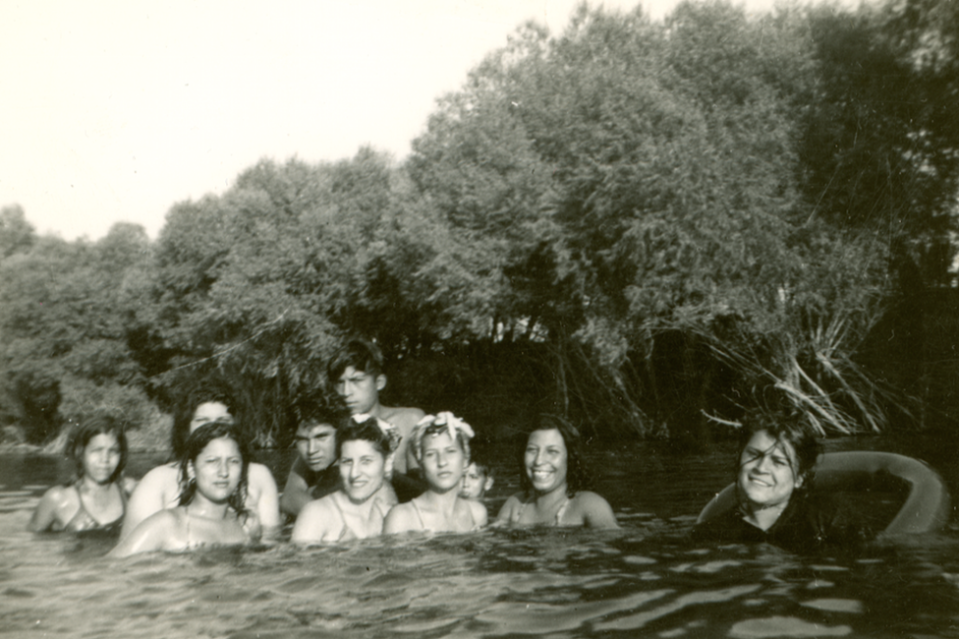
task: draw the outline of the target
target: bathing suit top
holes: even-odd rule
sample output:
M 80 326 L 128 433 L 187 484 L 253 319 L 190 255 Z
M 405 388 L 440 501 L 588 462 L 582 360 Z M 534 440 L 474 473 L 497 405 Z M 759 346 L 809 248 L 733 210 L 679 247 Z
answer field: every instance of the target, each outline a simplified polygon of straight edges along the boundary
M 427 529 L 423 520 L 422 515 L 414 499 L 409 502 L 411 504 L 418 518 L 421 529 L 425 530 Z M 474 519 L 472 509 L 468 507 L 468 511 L 470 516 L 470 530 L 472 531 L 478 528 Z
M 117 484 L 113 484 L 118 490 L 122 506 L 122 511 L 119 517 L 112 522 L 102 523 L 93 517 L 86 508 L 79 487 L 79 482 L 72 487 L 76 491 L 79 501 L 79 509 L 70 521 L 64 526 L 64 530 L 70 532 L 99 531 L 108 532 L 119 531 L 119 529 L 125 514 L 127 499 L 126 492 Z
M 550 525 L 557 527 L 561 525 L 562 518 L 566 511 L 570 502 L 569 497 L 565 496 L 556 514 L 553 521 Z M 510 518 L 510 524 L 517 525 L 525 512 L 526 509 L 532 501 L 531 500 L 521 502 L 521 506 L 513 511 Z
M 354 540 L 361 538 L 348 524 L 343 510 L 339 503 L 338 493 L 333 493 L 332 498 L 332 502 L 336 508 L 343 524 L 340 534 L 336 541 L 342 542 Z M 379 512 L 381 519 L 386 517 L 381 508 L 382 502 L 374 502 L 373 509 Z M 375 499 L 375 497 L 370 498 Z

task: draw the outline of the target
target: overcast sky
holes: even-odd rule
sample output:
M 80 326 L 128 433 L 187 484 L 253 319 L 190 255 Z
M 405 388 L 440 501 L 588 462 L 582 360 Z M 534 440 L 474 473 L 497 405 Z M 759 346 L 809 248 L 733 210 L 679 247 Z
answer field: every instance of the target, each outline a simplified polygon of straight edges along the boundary
M 562 31 L 578 1 L 574 0 L 385 0 L 247 2 L 243 0 L 138 2 L 124 1 L 3 0 L 0 4 L 0 84 L 3 104 L 0 119 L 0 205 L 20 204 L 37 231 L 57 233 L 66 239 L 102 237 L 117 220 L 139 223 L 155 238 L 172 203 L 226 190 L 241 171 L 267 156 L 281 162 L 293 156 L 309 162 L 349 158 L 365 143 L 405 158 L 411 140 L 421 133 L 438 96 L 459 88 L 469 71 L 487 53 L 506 44 L 507 35 L 528 18 L 547 24 L 553 34 Z M 645 0 L 641 3 L 655 20 L 671 9 L 677 0 Z M 604 0 L 606 8 L 632 10 L 637 0 Z M 747 10 L 766 10 L 773 0 L 747 0 Z

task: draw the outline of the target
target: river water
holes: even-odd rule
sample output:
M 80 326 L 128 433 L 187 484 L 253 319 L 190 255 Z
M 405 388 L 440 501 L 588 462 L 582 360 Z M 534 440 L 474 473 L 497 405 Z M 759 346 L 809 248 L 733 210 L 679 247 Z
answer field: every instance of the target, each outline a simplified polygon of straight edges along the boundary
M 26 522 L 44 490 L 70 473 L 64 461 L 32 455 L 0 455 L 0 637 L 231 637 L 235 638 L 406 637 L 737 637 L 959 637 L 959 528 L 954 521 L 940 534 L 916 536 L 849 555 L 796 556 L 769 546 L 696 546 L 685 537 L 703 504 L 730 479 L 733 450 L 723 444 L 704 454 L 677 454 L 650 444 L 609 446 L 591 457 L 599 492 L 609 499 L 624 529 L 616 533 L 561 530 L 485 531 L 467 535 L 361 541 L 341 546 L 301 550 L 287 544 L 248 550 L 212 550 L 180 555 L 154 554 L 119 560 L 104 559 L 114 540 L 25 533 Z M 925 459 L 943 475 L 954 495 L 959 494 L 959 449 L 931 438 L 875 439 L 831 441 L 829 449 L 886 449 Z M 517 485 L 514 469 L 501 466 L 489 503 L 491 516 Z M 158 461 L 155 455 L 139 454 L 131 460 L 130 474 L 137 477 Z M 289 451 L 262 458 L 282 479 L 289 462 Z

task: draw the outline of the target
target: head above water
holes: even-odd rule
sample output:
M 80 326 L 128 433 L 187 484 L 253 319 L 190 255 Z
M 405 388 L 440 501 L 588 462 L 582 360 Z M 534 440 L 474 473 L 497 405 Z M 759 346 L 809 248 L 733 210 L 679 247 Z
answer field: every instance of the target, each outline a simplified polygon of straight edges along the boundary
M 191 502 L 196 492 L 196 483 L 191 480 L 191 465 L 195 465 L 199 456 L 210 443 L 219 439 L 231 440 L 235 443 L 242 459 L 242 469 L 239 484 L 228 500 L 229 505 L 240 515 L 246 512 L 245 504 L 247 489 L 248 468 L 250 460 L 250 452 L 246 441 L 237 425 L 232 421 L 223 420 L 212 422 L 196 428 L 190 435 L 184 445 L 184 452 L 180 459 L 180 476 L 181 489 L 179 505 L 184 506 Z
M 338 398 L 319 393 L 315 393 L 296 400 L 291 409 L 291 422 L 296 449 L 303 462 L 314 472 L 321 472 L 331 467 L 337 458 L 337 431 L 345 424 L 349 416 L 349 411 Z
M 172 449 L 176 458 L 180 459 L 184 452 L 184 446 L 192 431 L 196 426 L 194 418 L 199 408 L 204 405 L 212 405 L 204 407 L 212 410 L 206 411 L 211 420 L 222 419 L 226 414 L 234 419 L 238 418 L 236 401 L 229 386 L 221 380 L 214 378 L 203 381 L 191 388 L 181 400 L 174 412 L 174 420 L 171 441 Z
M 424 442 L 441 434 L 448 433 L 453 441 L 458 445 L 466 460 L 470 460 L 470 441 L 473 436 L 473 430 L 467 423 L 448 412 L 442 412 L 435 416 L 426 416 L 417 425 L 411 434 L 410 444 L 415 458 L 418 462 L 422 463 L 424 452 Z
M 536 433 L 546 434 L 551 431 L 557 432 L 565 450 L 565 479 L 567 496 L 572 497 L 578 492 L 588 488 L 589 477 L 582 449 L 582 439 L 577 429 L 565 419 L 557 415 L 545 414 L 538 418 L 527 437 L 526 445 L 520 449 L 520 481 L 523 491 L 531 492 L 536 489 L 530 476 L 530 466 L 527 462 L 527 450 Z
M 376 451 L 386 458 L 394 452 L 394 439 L 381 427 L 380 423 L 375 417 L 367 416 L 359 421 L 349 416 L 341 420 L 337 435 L 337 443 L 336 448 L 338 457 L 341 451 L 343 443 L 350 441 L 363 440 L 371 443 Z
M 357 371 L 377 377 L 384 374 L 384 360 L 381 350 L 373 343 L 363 339 L 355 338 L 350 340 L 340 349 L 334 355 L 328 363 L 327 368 L 328 378 L 333 385 L 343 374 L 347 368 L 352 367 Z
M 128 459 L 128 443 L 123 429 L 120 423 L 113 418 L 105 415 L 95 415 L 85 419 L 72 430 L 68 441 L 67 450 L 70 457 L 76 465 L 77 478 L 82 478 L 85 472 L 84 465 L 84 452 L 91 441 L 98 435 L 109 435 L 115 437 L 119 450 L 119 461 L 115 469 L 108 479 L 110 483 L 117 481 L 122 474 Z
M 808 426 L 800 415 L 781 413 L 771 413 L 757 412 L 744 417 L 737 463 L 737 493 L 741 501 L 754 507 L 765 507 L 786 503 L 796 491 L 806 490 L 811 486 L 817 461 L 821 453 L 821 446 L 812 428 Z

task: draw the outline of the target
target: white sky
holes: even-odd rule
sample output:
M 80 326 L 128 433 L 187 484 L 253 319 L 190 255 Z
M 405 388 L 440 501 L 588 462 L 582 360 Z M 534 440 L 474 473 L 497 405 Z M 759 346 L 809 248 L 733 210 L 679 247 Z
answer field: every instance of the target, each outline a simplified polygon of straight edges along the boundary
M 20 204 L 39 233 L 54 232 L 67 239 L 102 237 L 118 220 L 140 223 L 154 240 L 174 202 L 225 191 L 241 171 L 267 156 L 281 162 L 293 156 L 309 162 L 350 158 L 363 143 L 405 158 L 411 140 L 421 133 L 439 95 L 458 89 L 471 69 L 489 52 L 506 44 L 506 38 L 526 18 L 546 23 L 554 34 L 561 32 L 579 0 L 333 0 L 252 2 L 245 0 L 134 2 L 128 0 L 1 0 L 0 7 L 0 205 Z M 662 17 L 678 0 L 642 0 L 654 20 Z M 607 8 L 631 9 L 638 0 L 604 0 Z M 765 10 L 773 0 L 746 0 L 748 10 Z

